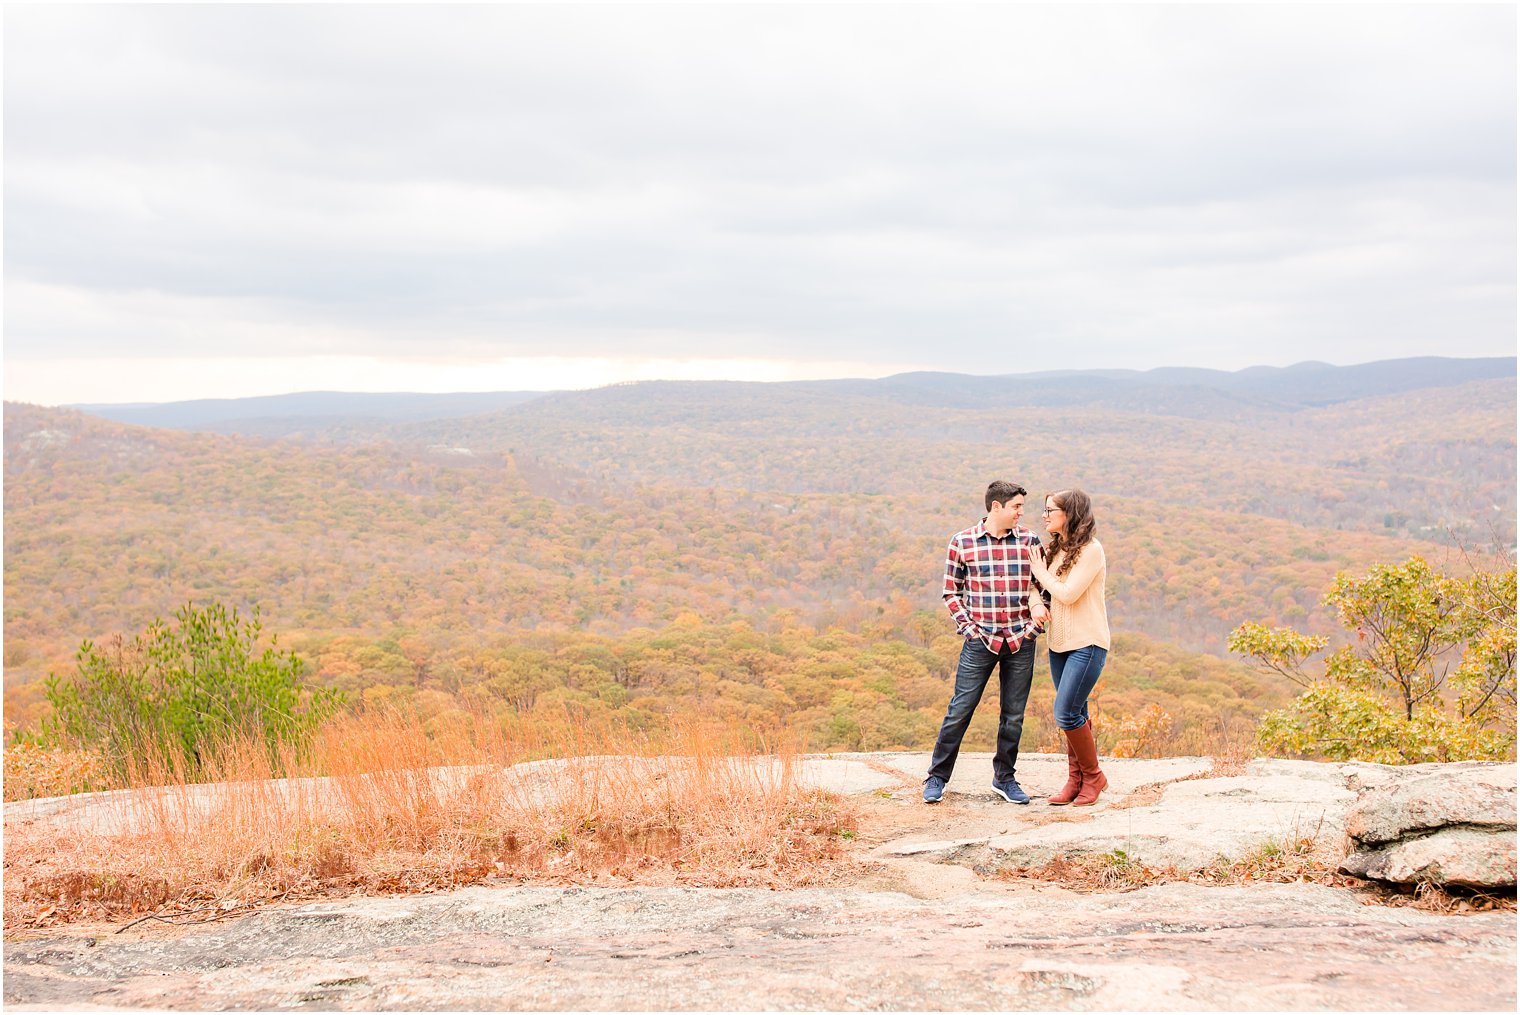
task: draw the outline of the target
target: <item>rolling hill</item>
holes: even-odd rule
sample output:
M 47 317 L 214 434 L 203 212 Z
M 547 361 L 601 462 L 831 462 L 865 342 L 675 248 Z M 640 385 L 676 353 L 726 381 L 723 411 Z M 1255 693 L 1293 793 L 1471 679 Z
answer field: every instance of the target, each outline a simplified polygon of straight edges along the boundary
M 1202 724 L 1201 700 L 1243 722 L 1286 693 L 1222 658 L 1225 633 L 1248 618 L 1334 634 L 1332 619 L 1315 606 L 1336 572 L 1418 554 L 1455 565 L 1457 544 L 1513 546 L 1515 526 L 1515 361 L 1503 377 L 1486 361 L 1295 369 L 1224 381 L 1187 372 L 1148 377 L 1039 378 L 1068 400 L 1040 405 L 1031 389 L 1001 405 L 978 400 L 997 379 L 913 374 L 881 382 L 651 383 L 543 395 L 464 416 L 465 401 L 395 402 L 394 415 L 323 415 L 308 401 L 300 439 L 194 431 L 205 425 L 285 433 L 245 405 L 183 430 L 120 423 L 77 411 L 5 405 L 5 676 L 8 717 L 35 715 L 41 676 L 64 669 L 79 640 L 138 630 L 190 598 L 260 608 L 266 624 L 309 658 L 318 679 L 364 694 L 421 694 L 442 710 L 474 686 L 521 704 L 567 697 L 618 710 L 701 706 L 801 716 L 822 740 L 874 750 L 906 743 L 937 719 L 935 697 L 954 662 L 937 588 L 945 538 L 978 517 L 987 480 L 1019 479 L 1034 493 L 1079 484 L 1094 495 L 1111 564 L 1109 598 L 1114 628 L 1130 640 L 1129 663 L 1116 654 L 1111 694 L 1128 709 L 1146 702 L 1145 688 Z M 1295 376 L 1317 377 L 1346 370 L 1338 391 L 1376 393 L 1320 405 L 1324 388 L 1307 382 L 1296 402 L 1284 394 Z M 1213 673 L 1210 693 L 1166 682 L 1187 671 Z M 644 670 L 629 661 L 673 651 L 676 659 Z M 855 713 L 877 715 L 869 729 L 848 732 Z

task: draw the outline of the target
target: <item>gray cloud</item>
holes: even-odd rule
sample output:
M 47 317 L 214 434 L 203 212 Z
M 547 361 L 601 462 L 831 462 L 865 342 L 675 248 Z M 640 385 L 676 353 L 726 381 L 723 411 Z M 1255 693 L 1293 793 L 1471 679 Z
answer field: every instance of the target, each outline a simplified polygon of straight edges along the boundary
M 1053 366 L 1361 360 L 1396 354 L 1512 354 L 1515 330 L 1515 11 L 1505 6 L 1088 7 L 290 7 L 14 7 L 5 34 L 7 355 L 14 358 L 342 353 L 735 355 L 781 358 L 913 362 L 971 370 L 966 351 L 983 347 Z

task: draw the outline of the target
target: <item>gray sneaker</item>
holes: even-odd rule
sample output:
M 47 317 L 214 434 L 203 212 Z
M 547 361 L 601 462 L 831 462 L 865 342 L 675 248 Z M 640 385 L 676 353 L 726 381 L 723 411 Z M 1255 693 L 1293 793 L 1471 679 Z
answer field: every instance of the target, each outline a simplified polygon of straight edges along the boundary
M 927 804 L 934 804 L 941 801 L 947 781 L 937 776 L 929 776 L 925 781 L 923 793 L 923 801 Z
M 1029 804 L 1031 799 L 1028 794 L 1023 791 L 1015 779 L 1011 778 L 1002 782 L 995 782 L 991 785 L 995 793 L 1006 801 L 1017 804 Z

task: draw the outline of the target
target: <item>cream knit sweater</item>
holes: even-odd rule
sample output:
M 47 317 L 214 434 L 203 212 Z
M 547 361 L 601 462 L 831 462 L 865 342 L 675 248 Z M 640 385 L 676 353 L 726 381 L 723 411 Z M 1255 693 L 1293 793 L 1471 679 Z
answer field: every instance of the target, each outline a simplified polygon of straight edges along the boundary
M 1053 576 L 1066 554 L 1058 554 L 1049 569 L 1041 562 L 1039 553 L 1031 553 L 1031 568 L 1036 581 L 1053 596 L 1048 647 L 1052 651 L 1067 652 L 1093 645 L 1109 649 L 1110 635 L 1106 614 L 1105 595 L 1106 561 L 1102 545 L 1093 539 L 1081 551 L 1071 569 L 1062 580 Z

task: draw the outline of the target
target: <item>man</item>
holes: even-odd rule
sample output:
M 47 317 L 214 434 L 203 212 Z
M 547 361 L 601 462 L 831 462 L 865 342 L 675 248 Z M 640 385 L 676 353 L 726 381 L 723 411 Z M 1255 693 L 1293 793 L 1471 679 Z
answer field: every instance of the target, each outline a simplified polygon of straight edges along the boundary
M 993 770 L 993 790 L 1006 801 L 1025 805 L 1031 800 L 1015 780 L 1015 765 L 1035 659 L 1035 635 L 1049 617 L 1043 600 L 1032 581 L 1028 559 L 1040 550 L 1036 535 L 1019 525 L 1027 493 L 1023 486 L 1000 480 L 989 484 L 984 499 L 987 514 L 979 524 L 956 534 L 948 543 L 943 599 L 963 639 L 952 697 L 935 746 L 923 793 L 925 803 L 939 803 L 952 772 L 964 735 L 994 667 L 999 668 L 1000 716 Z

